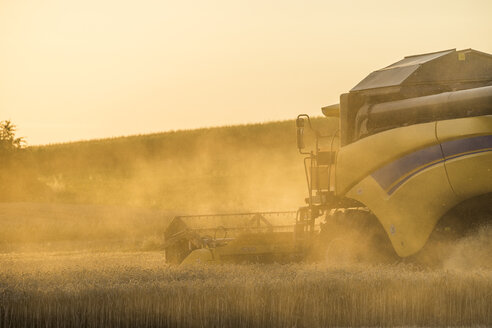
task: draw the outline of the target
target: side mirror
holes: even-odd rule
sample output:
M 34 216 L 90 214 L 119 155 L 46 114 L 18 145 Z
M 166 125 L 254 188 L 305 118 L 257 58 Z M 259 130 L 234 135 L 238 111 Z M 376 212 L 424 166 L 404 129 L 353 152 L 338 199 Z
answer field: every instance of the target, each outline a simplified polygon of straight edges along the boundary
M 297 148 L 300 150 L 304 148 L 305 148 L 304 139 L 304 119 L 299 117 L 299 118 L 296 119 L 297 135 Z

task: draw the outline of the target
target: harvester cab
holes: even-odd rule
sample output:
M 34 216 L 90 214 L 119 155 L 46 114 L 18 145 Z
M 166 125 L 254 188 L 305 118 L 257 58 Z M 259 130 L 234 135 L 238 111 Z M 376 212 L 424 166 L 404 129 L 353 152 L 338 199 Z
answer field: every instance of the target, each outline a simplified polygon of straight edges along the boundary
M 315 246 L 325 245 L 324 255 L 339 241 L 350 237 L 363 248 L 388 244 L 390 251 L 401 257 L 407 257 L 417 253 L 423 248 L 432 232 L 448 222 L 446 218 L 453 217 L 459 226 L 468 225 L 477 218 L 492 220 L 492 55 L 471 49 L 459 50 L 452 49 L 439 52 L 410 56 L 370 74 L 347 93 L 340 95 L 340 104 L 321 108 L 325 117 L 338 119 L 339 128 L 334 131 L 322 132 L 316 129 L 307 113 L 296 118 L 297 147 L 304 158 L 304 163 L 308 193 L 306 204 L 296 212 L 281 212 L 293 223 L 289 225 L 281 224 L 283 231 L 276 231 L 275 224 L 265 224 L 269 231 L 262 230 L 261 223 L 271 222 L 268 213 L 252 213 L 222 216 L 229 218 L 227 222 L 214 224 L 225 234 L 222 239 L 183 223 L 183 217 L 175 218 L 166 232 L 166 256 L 171 261 L 180 262 L 190 257 L 194 261 L 206 258 L 211 261 L 300 259 L 305 259 Z M 263 217 L 255 228 L 231 223 L 234 217 L 244 217 L 249 223 L 255 217 Z M 314 135 L 314 146 L 307 147 L 304 136 L 307 129 Z M 197 215 L 196 220 L 201 224 L 210 218 Z M 472 212 L 462 210 L 466 204 L 473 204 Z M 464 218 L 460 213 L 475 213 Z

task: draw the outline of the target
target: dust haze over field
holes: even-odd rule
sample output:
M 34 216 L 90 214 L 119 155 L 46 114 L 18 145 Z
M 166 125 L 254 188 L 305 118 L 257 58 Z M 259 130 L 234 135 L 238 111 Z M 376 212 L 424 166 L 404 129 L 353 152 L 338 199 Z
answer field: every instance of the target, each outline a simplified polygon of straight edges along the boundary
M 119 205 L 162 209 L 167 212 L 191 213 L 202 212 L 256 210 L 295 208 L 302 204 L 305 191 L 302 159 L 295 147 L 295 127 L 292 121 L 274 123 L 171 132 L 159 134 L 26 148 L 7 164 L 7 168 L 16 171 L 15 175 L 2 171 L 2 178 L 5 182 L 0 190 L 0 198 L 5 201 L 29 201 Z M 336 121 L 330 121 L 324 130 L 331 131 L 337 125 Z
M 266 265 L 223 265 L 208 267 L 177 267 L 166 264 L 163 250 L 163 233 L 173 214 L 179 214 L 265 210 L 292 210 L 301 205 L 306 192 L 301 156 L 296 153 L 294 123 L 290 121 L 264 124 L 180 132 L 27 148 L 11 158 L 8 166 L 20 174 L 3 174 L 0 209 L 1 230 L 0 257 L 0 325 L 31 326 L 35 324 L 51 326 L 136 326 L 144 323 L 149 326 L 296 326 L 303 327 L 377 325 L 462 325 L 491 324 L 492 318 L 490 292 L 492 288 L 492 228 L 482 227 L 459 241 L 446 244 L 446 255 L 438 266 L 427 266 L 403 260 L 382 264 L 369 263 L 373 250 L 357 249 L 358 241 L 349 237 L 345 241 L 345 253 L 326 257 L 316 264 Z M 329 134 L 336 125 L 320 126 Z
M 163 229 L 174 215 L 285 210 L 295 210 L 302 205 L 307 194 L 302 159 L 295 147 L 295 124 L 291 121 L 175 132 L 27 148 L 10 157 L 1 172 L 0 201 L 7 202 L 0 207 L 0 217 L 5 223 L 0 244 L 10 251 L 18 247 L 25 249 L 55 249 L 66 242 L 77 242 L 80 247 L 104 249 L 106 239 L 109 249 L 118 246 L 139 249 L 148 244 L 162 244 Z M 336 126 L 336 122 L 325 122 L 323 127 L 318 119 L 317 125 L 329 132 Z

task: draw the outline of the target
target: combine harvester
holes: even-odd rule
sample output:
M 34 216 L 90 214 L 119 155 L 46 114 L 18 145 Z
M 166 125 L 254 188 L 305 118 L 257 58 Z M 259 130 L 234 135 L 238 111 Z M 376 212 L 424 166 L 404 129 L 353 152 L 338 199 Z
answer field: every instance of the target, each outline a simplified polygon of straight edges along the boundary
M 277 262 L 302 260 L 313 256 L 315 248 L 326 254 L 339 242 L 349 238 L 363 248 L 391 244 L 390 251 L 401 257 L 410 257 L 423 249 L 432 233 L 460 235 L 468 228 L 492 217 L 492 55 L 470 49 L 458 51 L 452 50 L 409 56 L 389 66 L 371 73 L 349 92 L 341 95 L 339 104 L 322 108 L 324 116 L 339 118 L 339 130 L 328 135 L 314 129 L 308 115 L 302 114 L 297 117 L 297 146 L 303 155 L 309 195 L 306 199 L 307 205 L 294 212 L 251 213 L 174 217 L 165 234 L 166 259 L 171 263 L 240 262 L 244 261 Z M 312 150 L 306 150 L 304 143 L 304 128 L 314 131 L 315 145 Z

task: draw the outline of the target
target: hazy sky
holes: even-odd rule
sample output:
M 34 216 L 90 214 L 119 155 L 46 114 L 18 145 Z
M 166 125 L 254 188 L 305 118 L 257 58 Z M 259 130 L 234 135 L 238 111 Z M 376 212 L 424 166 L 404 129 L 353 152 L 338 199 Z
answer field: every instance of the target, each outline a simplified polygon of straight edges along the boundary
M 373 70 L 389 65 L 407 55 L 457 48 L 472 48 L 492 54 L 492 0 L 396 1 L 283 1 L 251 0 L 198 1 L 50 0 L 0 0 L 0 120 L 11 118 L 31 145 L 67 141 L 241 123 L 257 122 L 293 118 L 300 112 L 318 115 L 322 106 L 338 102 L 339 94 L 348 90 Z

